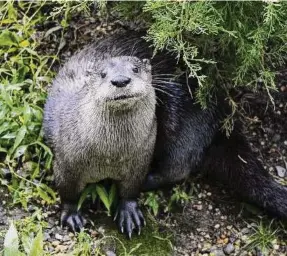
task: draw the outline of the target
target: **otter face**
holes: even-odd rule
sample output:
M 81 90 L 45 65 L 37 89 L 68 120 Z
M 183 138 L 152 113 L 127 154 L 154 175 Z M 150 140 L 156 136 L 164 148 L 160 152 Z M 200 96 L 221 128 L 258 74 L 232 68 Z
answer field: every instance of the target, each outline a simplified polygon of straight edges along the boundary
M 91 74 L 91 78 L 89 82 L 89 86 L 94 98 L 97 102 L 105 104 L 108 106 L 112 107 L 131 106 L 140 101 L 146 100 L 150 97 L 155 97 L 154 89 L 152 86 L 152 82 L 151 67 L 147 59 L 141 60 L 135 57 L 125 56 L 115 57 L 103 60 L 103 62 L 97 63 L 96 72 L 88 72 Z

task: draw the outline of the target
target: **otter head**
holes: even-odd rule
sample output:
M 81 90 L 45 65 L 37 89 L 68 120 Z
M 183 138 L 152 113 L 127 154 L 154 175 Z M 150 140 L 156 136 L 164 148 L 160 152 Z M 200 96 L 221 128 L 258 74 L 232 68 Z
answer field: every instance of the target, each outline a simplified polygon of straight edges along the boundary
M 155 104 L 155 93 L 152 84 L 151 66 L 148 59 L 144 59 L 142 60 L 136 57 L 126 56 L 122 56 L 118 57 L 113 57 L 107 58 L 97 63 L 93 71 L 89 71 L 91 78 L 89 81 L 89 86 L 93 99 L 97 101 L 97 103 L 113 109 L 130 109 L 135 107 L 135 105 L 142 102 Z

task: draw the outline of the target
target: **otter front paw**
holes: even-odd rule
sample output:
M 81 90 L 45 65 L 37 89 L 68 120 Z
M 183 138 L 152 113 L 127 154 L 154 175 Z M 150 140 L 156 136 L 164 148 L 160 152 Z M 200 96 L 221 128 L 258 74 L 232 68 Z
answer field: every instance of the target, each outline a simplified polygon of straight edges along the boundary
M 78 232 L 82 230 L 85 224 L 85 220 L 76 209 L 76 205 L 70 204 L 64 204 L 63 209 L 61 215 L 61 226 L 67 226 L 74 232 Z
M 138 206 L 137 202 L 133 200 L 126 200 L 122 199 L 120 202 L 115 215 L 114 220 L 118 219 L 118 224 L 120 232 L 122 233 L 126 233 L 129 239 L 131 239 L 131 237 L 133 229 L 135 229 L 138 231 L 138 235 L 139 235 L 141 231 L 141 227 L 145 225 L 145 221 L 142 213 Z

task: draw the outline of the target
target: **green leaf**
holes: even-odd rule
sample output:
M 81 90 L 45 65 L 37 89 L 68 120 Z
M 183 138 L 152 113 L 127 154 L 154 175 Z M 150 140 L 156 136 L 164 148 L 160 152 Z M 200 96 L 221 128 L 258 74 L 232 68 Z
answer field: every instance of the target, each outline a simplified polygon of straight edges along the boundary
M 27 122 L 31 120 L 31 109 L 28 103 L 26 102 L 24 102 L 23 114 L 24 122 L 25 126 L 27 123 Z
M 22 232 L 21 237 L 22 246 L 27 256 L 29 254 L 31 249 L 33 238 L 28 235 L 28 234 L 23 233 Z
M 94 186 L 90 185 L 86 188 L 85 188 L 81 195 L 81 196 L 78 202 L 78 206 L 77 208 L 79 211 L 81 207 L 87 196 L 87 195 L 91 193 L 93 189 L 93 187 Z
M 45 151 L 46 152 L 50 155 L 53 156 L 51 149 L 41 142 L 40 141 L 36 141 L 36 142 L 30 144 L 30 145 L 37 144 L 42 147 Z
M 16 149 L 14 153 L 13 158 L 17 158 L 23 155 L 25 152 L 28 146 L 29 145 L 24 145 L 20 146 Z
M 40 256 L 44 254 L 43 249 L 43 238 L 42 229 L 40 229 L 37 235 L 34 239 L 32 243 L 31 249 L 29 255 L 30 256 Z
M 9 229 L 5 236 L 4 243 L 4 256 L 13 256 L 18 255 L 19 251 L 18 252 L 19 245 L 19 241 L 18 234 L 13 222 L 11 222 Z
M 60 22 L 60 23 L 62 27 L 66 28 L 68 25 L 67 21 L 64 19 Z
M 19 130 L 15 139 L 15 140 L 11 154 L 15 151 L 16 148 L 20 145 L 24 138 L 26 134 L 27 130 L 26 126 L 22 126 Z
M 18 38 L 17 34 L 8 30 L 3 30 L 3 31 L 0 35 L 0 46 L 9 46 L 18 45 Z
M 1 90 L 1 93 L 4 104 L 5 103 L 11 108 L 13 108 L 13 102 L 11 97 L 9 93 L 4 89 L 5 90 Z
M 25 84 L 23 81 L 22 83 L 8 84 L 3 85 L 3 89 L 5 89 L 7 91 L 11 91 L 16 90 L 18 91 L 22 89 L 21 87 L 25 85 Z
M 96 185 L 96 190 L 99 196 L 99 197 L 104 204 L 107 210 L 110 211 L 110 205 L 109 198 L 107 192 L 103 186 L 99 184 Z
M 8 151 L 4 148 L 0 147 L 0 152 L 8 153 L 6 152 Z
M 31 179 L 33 179 L 37 177 L 40 171 L 40 164 L 38 163 L 34 169 L 32 176 L 31 174 Z
M 40 194 L 41 192 L 43 196 L 42 198 L 48 203 L 55 203 L 56 199 L 56 194 L 53 189 L 50 188 L 50 187 L 43 183 L 42 182 L 38 188 L 37 186 L 37 190 L 39 187 Z M 42 193 L 43 192 L 45 193 Z
M 29 41 L 27 40 L 22 40 L 24 41 L 20 42 L 19 46 L 24 47 L 26 47 L 30 45 Z
M 136 246 L 132 248 L 128 254 L 128 255 L 132 255 L 132 253 L 133 253 L 139 249 L 142 244 L 143 243 L 140 243 L 136 244 Z
M 26 51 L 30 54 L 39 58 L 40 60 L 40 57 L 37 52 L 29 48 L 25 48 Z
M 8 133 L 1 137 L 3 139 L 14 139 L 16 137 L 16 133 L 14 132 L 10 133 Z
M 92 202 L 94 203 L 98 195 L 96 190 L 95 187 L 92 191 L 91 195 L 92 197 Z
M 46 202 L 50 204 L 51 203 L 51 199 L 48 193 L 39 186 L 37 186 L 37 191 L 39 196 Z

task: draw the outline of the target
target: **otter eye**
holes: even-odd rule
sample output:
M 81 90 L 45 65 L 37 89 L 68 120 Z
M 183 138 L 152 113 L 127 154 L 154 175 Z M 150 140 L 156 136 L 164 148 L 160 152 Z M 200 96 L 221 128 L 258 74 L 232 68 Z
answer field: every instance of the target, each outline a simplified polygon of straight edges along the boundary
M 137 67 L 135 67 L 132 69 L 134 73 L 138 73 L 139 71 Z
M 101 74 L 100 74 L 102 78 L 105 78 L 106 77 L 106 73 L 105 72 L 101 72 Z

